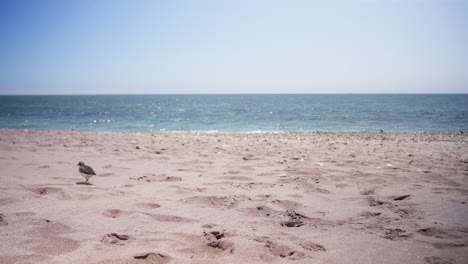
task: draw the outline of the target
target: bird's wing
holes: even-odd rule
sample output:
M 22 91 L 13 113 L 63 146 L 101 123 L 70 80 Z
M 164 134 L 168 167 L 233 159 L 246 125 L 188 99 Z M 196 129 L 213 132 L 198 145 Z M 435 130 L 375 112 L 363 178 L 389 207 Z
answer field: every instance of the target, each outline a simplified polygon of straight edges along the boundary
M 94 171 L 90 166 L 84 165 L 82 166 L 80 166 L 79 171 L 86 174 L 92 175 L 96 175 Z

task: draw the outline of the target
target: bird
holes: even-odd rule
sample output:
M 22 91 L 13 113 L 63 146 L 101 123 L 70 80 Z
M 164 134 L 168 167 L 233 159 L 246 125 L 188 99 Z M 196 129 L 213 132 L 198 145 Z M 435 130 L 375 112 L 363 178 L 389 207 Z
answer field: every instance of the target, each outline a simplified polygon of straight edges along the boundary
M 90 178 L 96 174 L 93 169 L 93 168 L 89 166 L 84 164 L 85 163 L 81 161 L 76 165 L 79 166 L 79 173 L 86 179 L 86 183 L 88 183 L 89 178 Z

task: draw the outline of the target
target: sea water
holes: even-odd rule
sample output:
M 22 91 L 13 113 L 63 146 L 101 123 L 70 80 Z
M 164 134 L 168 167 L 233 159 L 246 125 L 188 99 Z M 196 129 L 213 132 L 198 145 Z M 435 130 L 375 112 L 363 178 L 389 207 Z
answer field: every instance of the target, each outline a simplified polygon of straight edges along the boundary
M 468 94 L 391 95 L 359 94 L 345 95 L 311 94 L 309 95 L 100 95 L 46 96 L 0 96 L 0 128 L 11 128 L 65 130 L 118 131 L 214 131 L 237 132 L 301 131 L 377 131 L 410 132 L 423 131 L 454 132 L 468 130 Z

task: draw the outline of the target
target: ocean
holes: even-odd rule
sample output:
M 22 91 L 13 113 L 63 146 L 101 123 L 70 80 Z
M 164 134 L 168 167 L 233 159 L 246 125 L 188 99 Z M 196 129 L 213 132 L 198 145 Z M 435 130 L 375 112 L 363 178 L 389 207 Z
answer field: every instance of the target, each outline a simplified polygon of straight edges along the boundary
M 401 94 L 387 94 L 383 95 L 369 94 L 340 95 L 322 94 L 302 95 L 108 95 L 0 96 L 0 128 L 63 130 L 112 131 L 181 131 L 232 132 L 345 131 L 377 131 L 382 130 L 392 132 L 447 132 L 468 131 L 468 94 L 431 94 L 427 95 Z

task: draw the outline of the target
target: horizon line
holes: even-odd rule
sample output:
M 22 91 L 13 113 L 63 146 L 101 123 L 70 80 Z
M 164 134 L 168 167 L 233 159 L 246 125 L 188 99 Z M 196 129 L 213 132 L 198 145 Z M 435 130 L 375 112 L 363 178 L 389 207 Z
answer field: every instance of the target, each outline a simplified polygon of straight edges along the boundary
M 66 93 L 62 94 L 16 94 L 0 94 L 0 96 L 100 96 L 113 95 L 117 96 L 148 95 L 464 95 L 468 94 L 468 92 L 463 92 L 457 93 L 447 92 L 445 93 L 103 93 L 87 94 L 89 93 L 77 94 L 73 93 L 67 94 Z

